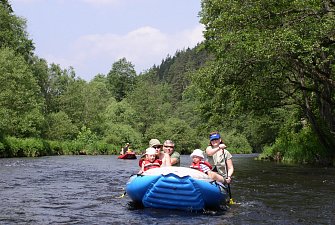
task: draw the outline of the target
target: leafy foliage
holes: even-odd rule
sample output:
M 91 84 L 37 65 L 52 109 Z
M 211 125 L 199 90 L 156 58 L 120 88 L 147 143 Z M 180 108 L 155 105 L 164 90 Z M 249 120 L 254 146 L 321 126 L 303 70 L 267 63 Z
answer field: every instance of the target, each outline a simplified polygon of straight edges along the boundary
M 43 100 L 40 96 L 38 85 L 31 71 L 24 60 L 22 56 L 14 54 L 16 53 L 8 48 L 0 49 L 0 111 L 0 133 L 7 135 L 11 135 L 19 137 L 28 137 L 40 135 L 40 130 L 44 119 L 42 113 Z
M 170 118 L 160 123 L 156 123 L 152 126 L 151 126 L 146 135 L 148 140 L 152 138 L 157 138 L 163 142 L 166 140 L 172 140 L 175 144 L 175 150 L 183 154 L 189 154 L 196 148 L 200 148 L 200 143 L 194 130 L 190 128 L 186 122 L 177 118 Z
M 162 84 L 154 85 L 149 81 L 139 81 L 136 86 L 134 90 L 128 95 L 127 101 L 131 106 L 135 113 L 134 118 L 134 125 L 137 130 L 144 136 L 149 128 L 154 124 L 161 122 L 168 118 L 172 116 L 173 109 L 171 103 L 171 93 L 172 91 L 170 86 L 166 84 Z
M 111 71 L 107 74 L 108 86 L 112 94 L 118 102 L 125 98 L 127 93 L 128 93 L 134 88 L 134 84 L 136 75 L 136 72 L 132 63 L 126 60 L 126 58 L 123 58 L 113 63 Z
M 208 133 L 213 130 L 220 130 L 230 151 L 237 153 L 263 152 L 266 157 L 304 163 L 316 162 L 329 165 L 335 156 L 334 67 L 334 49 L 335 5 L 333 1 L 321 0 L 292 1 L 286 0 L 233 1 L 223 0 L 202 0 L 201 21 L 205 26 L 205 41 L 194 48 L 177 51 L 174 56 L 168 56 L 160 63 L 137 76 L 132 63 L 123 58 L 115 62 L 107 75 L 98 74 L 89 83 L 77 77 L 73 68 L 63 69 L 59 66 L 33 55 L 34 47 L 25 30 L 25 20 L 15 16 L 8 0 L 0 0 L 0 113 L 0 157 L 37 156 L 48 154 L 117 154 L 127 141 L 138 154 L 147 147 L 149 139 L 156 138 L 162 141 L 170 139 L 175 142 L 177 151 L 187 154 L 196 148 L 204 149 L 208 144 Z
M 7 0 L 2 0 L 0 3 L 0 48 L 10 48 L 15 51 L 16 54 L 22 55 L 25 59 L 27 61 L 32 57 L 32 53 L 34 49 L 33 42 L 28 38 L 28 34 L 26 31 L 26 25 L 25 20 L 14 15 L 12 9 L 11 5 L 9 4 Z
M 214 71 L 208 79 L 220 78 L 221 84 L 214 87 L 231 87 L 235 98 L 239 103 L 239 109 L 243 112 L 254 110 L 262 116 L 274 108 L 282 107 L 288 105 L 300 107 L 311 125 L 321 144 L 328 150 L 331 155 L 335 156 L 334 117 L 334 72 L 333 68 L 335 47 L 334 36 L 334 29 L 335 25 L 334 14 L 335 4 L 331 1 L 269 1 L 265 0 L 259 1 L 249 1 L 203 0 L 202 4 L 201 21 L 206 27 L 205 37 L 207 46 L 214 52 L 218 60 Z
M 45 137 L 49 140 L 74 140 L 78 133 L 78 127 L 74 125 L 66 113 L 62 111 L 61 111 L 57 113 L 50 113 L 47 117 L 48 125 L 45 133 Z

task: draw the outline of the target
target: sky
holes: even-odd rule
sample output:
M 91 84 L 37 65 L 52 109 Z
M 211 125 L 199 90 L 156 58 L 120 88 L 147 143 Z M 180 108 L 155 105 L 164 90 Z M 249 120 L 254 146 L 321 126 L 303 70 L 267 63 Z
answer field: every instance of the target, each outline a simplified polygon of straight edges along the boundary
M 15 15 L 26 19 L 29 38 L 33 40 L 35 47 L 35 53 L 38 57 L 46 59 L 48 63 L 59 64 L 63 70 L 72 66 L 77 76 L 87 81 L 92 80 L 96 74 L 106 74 L 111 70 L 113 63 L 124 57 L 133 64 L 137 73 L 143 72 L 155 65 L 159 65 L 168 55 L 174 56 L 176 51 L 194 47 L 203 40 L 203 26 L 198 15 L 201 9 L 201 0 L 9 0 Z

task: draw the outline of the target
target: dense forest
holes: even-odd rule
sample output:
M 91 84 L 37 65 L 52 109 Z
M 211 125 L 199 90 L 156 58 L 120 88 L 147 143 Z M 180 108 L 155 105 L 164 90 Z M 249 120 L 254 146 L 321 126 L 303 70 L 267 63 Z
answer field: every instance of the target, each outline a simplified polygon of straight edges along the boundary
M 178 50 L 173 57 L 169 55 L 158 64 L 137 75 L 132 63 L 124 57 L 113 63 L 108 74 L 98 74 L 90 81 L 82 80 L 73 67 L 63 68 L 34 54 L 34 44 L 26 30 L 26 20 L 15 15 L 8 0 L 0 0 L 0 157 L 12 157 L 75 154 L 118 154 L 124 143 L 131 142 L 131 148 L 139 153 L 143 151 L 151 138 L 170 139 L 176 143 L 176 151 L 186 155 L 196 148 L 205 148 L 208 143 L 208 133 L 214 130 L 220 131 L 229 150 L 233 153 L 261 153 L 259 158 L 289 162 L 328 165 L 335 165 L 335 106 L 334 81 L 335 31 L 335 2 L 331 0 L 277 1 L 272 0 L 246 1 L 202 0 L 202 9 L 199 13 L 200 21 L 205 27 L 204 35 L 205 41 L 192 48 Z

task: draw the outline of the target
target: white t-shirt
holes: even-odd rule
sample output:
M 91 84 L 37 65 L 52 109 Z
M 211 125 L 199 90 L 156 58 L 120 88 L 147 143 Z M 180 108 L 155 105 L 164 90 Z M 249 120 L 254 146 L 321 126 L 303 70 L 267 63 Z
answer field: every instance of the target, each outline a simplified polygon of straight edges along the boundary
M 214 168 L 215 166 L 218 171 L 218 173 L 224 177 L 226 176 L 226 169 L 225 160 L 231 159 L 232 157 L 231 153 L 228 150 L 224 149 L 224 151 L 220 150 L 215 153 L 214 155 L 210 156 L 207 155 L 208 161 Z M 208 149 L 212 149 L 213 148 L 212 146 L 208 146 L 206 149 L 206 153 Z

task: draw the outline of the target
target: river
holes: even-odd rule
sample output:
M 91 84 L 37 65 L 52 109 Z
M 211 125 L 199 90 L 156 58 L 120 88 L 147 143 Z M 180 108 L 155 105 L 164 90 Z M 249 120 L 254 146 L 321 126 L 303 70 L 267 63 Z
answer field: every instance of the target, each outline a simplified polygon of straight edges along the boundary
M 335 168 L 318 168 L 296 165 L 288 165 L 254 160 L 254 155 L 233 155 L 235 171 L 231 188 L 232 196 L 236 203 L 225 211 L 187 212 L 152 209 L 135 208 L 127 196 L 122 198 L 126 182 L 130 176 L 138 171 L 137 160 L 125 160 L 117 159 L 117 156 L 55 156 L 35 158 L 18 158 L 0 159 L 0 224 L 163 224 L 296 224 L 335 224 Z M 182 166 L 188 166 L 191 161 L 189 156 L 182 156 Z

